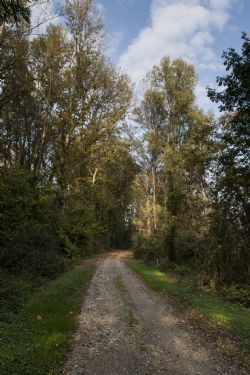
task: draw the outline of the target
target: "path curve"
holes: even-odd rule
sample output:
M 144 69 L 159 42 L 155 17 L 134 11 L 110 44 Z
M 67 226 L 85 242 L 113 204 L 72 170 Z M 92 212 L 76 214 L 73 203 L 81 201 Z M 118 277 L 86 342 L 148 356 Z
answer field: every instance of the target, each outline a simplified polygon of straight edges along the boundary
M 100 264 L 92 280 L 79 317 L 79 328 L 73 339 L 72 349 L 63 373 L 65 375 L 168 375 L 212 375 L 216 374 L 231 375 L 248 375 L 245 371 L 234 367 L 224 359 L 220 352 L 212 348 L 206 347 L 186 329 L 182 322 L 175 316 L 170 306 L 147 288 L 128 267 L 123 260 L 126 252 L 117 252 L 111 254 Z

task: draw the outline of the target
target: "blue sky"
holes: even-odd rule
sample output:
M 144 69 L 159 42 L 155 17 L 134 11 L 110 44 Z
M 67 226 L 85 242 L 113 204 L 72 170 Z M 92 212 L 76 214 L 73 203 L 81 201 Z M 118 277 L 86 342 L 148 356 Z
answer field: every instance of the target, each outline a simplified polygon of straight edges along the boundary
M 241 48 L 241 31 L 246 31 L 250 37 L 250 0 L 99 0 L 98 3 L 104 14 L 104 22 L 107 35 L 107 51 L 113 62 L 120 66 L 137 84 L 147 71 L 165 55 L 172 57 L 170 58 L 182 57 L 195 66 L 199 80 L 196 91 L 198 105 L 206 110 L 211 109 L 217 110 L 206 96 L 206 85 L 215 86 L 216 76 L 223 74 L 224 70 L 221 57 L 222 51 L 231 46 L 237 49 Z
M 174 58 L 181 57 L 195 66 L 198 77 L 198 83 L 196 89 L 197 104 L 205 110 L 213 109 L 218 115 L 217 106 L 208 99 L 206 93 L 206 86 L 216 87 L 216 77 L 225 73 L 221 57 L 223 51 L 230 47 L 240 50 L 241 46 L 241 32 L 245 30 L 250 38 L 250 0 L 95 0 L 103 15 L 104 26 L 107 34 L 106 51 L 113 63 L 120 67 L 137 85 L 154 64 L 158 64 L 163 56 Z M 48 0 L 32 11 L 32 23 L 37 25 L 37 20 L 54 14 L 53 4 L 62 2 L 64 0 Z M 46 28 L 46 22 L 43 26 L 44 32 Z M 52 22 L 61 22 L 56 19 Z

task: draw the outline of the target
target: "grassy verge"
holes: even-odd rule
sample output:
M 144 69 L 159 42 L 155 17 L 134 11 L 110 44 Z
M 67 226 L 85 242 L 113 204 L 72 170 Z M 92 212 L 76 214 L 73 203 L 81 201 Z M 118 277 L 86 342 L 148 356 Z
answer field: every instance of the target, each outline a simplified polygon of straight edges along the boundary
M 161 272 L 151 267 L 147 266 L 140 261 L 131 259 L 128 262 L 131 267 L 148 285 L 151 289 L 157 292 L 165 292 L 170 296 L 175 307 L 180 307 L 185 310 L 186 316 L 205 330 L 207 336 L 211 336 L 213 340 L 215 340 L 222 350 L 229 354 L 236 356 L 245 364 L 250 365 L 250 312 L 244 307 L 229 303 L 218 297 L 180 284 L 173 276 L 165 272 Z
M 69 341 L 76 324 L 76 316 L 79 311 L 83 295 L 94 272 L 97 260 L 92 259 L 81 262 L 83 263 L 74 269 L 65 273 L 42 289 L 41 289 L 28 298 L 22 310 L 16 312 L 11 314 L 8 319 L 4 319 L 0 325 L 0 375 L 52 375 L 59 374 L 59 370 L 64 362 L 69 348 Z

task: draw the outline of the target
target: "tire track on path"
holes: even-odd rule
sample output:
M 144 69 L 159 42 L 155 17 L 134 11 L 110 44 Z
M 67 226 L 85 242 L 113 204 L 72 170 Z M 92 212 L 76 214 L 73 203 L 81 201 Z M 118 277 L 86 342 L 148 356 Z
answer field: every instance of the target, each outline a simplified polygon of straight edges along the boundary
M 79 325 L 78 330 L 73 339 L 72 349 L 63 373 L 65 375 L 152 375 L 156 374 L 165 375 L 212 375 L 216 374 L 231 375 L 247 375 L 246 371 L 235 368 L 215 349 L 206 347 L 188 331 L 174 314 L 170 306 L 147 288 L 128 267 L 123 260 L 125 252 L 112 253 L 99 266 L 92 280 L 79 317 Z

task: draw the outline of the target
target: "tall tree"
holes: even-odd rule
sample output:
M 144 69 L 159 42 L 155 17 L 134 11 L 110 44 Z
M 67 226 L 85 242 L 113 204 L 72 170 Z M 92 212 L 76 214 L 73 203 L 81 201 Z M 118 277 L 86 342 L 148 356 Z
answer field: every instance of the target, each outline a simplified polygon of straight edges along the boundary
M 208 95 L 212 101 L 219 103 L 219 110 L 226 113 L 219 120 L 220 132 L 218 136 L 220 144 L 220 149 L 214 183 L 214 204 L 217 215 L 215 215 L 214 232 L 218 241 L 220 248 L 222 248 L 222 261 L 217 269 L 221 279 L 230 275 L 234 278 L 240 275 L 243 279 L 246 277 L 249 261 L 250 237 L 250 203 L 249 199 L 250 195 L 250 125 L 250 40 L 244 32 L 241 37 L 243 41 L 241 55 L 235 49 L 231 48 L 223 53 L 224 65 L 228 73 L 224 76 L 217 77 L 217 81 L 220 91 L 208 88 Z
M 6 175 L 1 191 L 0 204 L 4 209 L 5 226 L 1 230 L 1 235 L 6 235 L 0 246 L 9 249 L 4 253 L 8 255 L 14 239 L 25 237 L 24 245 L 28 249 L 22 249 L 22 256 L 26 257 L 29 251 L 29 240 L 32 235 L 33 242 L 44 232 L 52 234 L 62 254 L 72 257 L 94 251 L 100 246 L 121 245 L 128 237 L 131 227 L 131 184 L 134 174 L 134 163 L 129 151 L 129 145 L 121 138 L 121 127 L 130 104 L 132 92 L 128 78 L 115 69 L 105 56 L 103 46 L 103 28 L 100 16 L 92 0 L 72 0 L 65 3 L 65 23 L 61 25 L 49 25 L 45 34 L 31 39 L 23 32 L 23 27 L 9 24 L 4 27 L 1 40 L 0 73 L 1 84 L 0 97 L 1 116 L 0 121 L 0 163 L 2 168 L 0 172 Z M 34 192 L 27 202 L 19 197 L 21 189 Z M 28 204 L 25 210 L 21 209 L 24 201 Z M 15 204 L 20 215 L 12 209 Z M 33 228 L 32 233 L 27 232 L 28 227 Z M 8 208 L 15 213 L 9 216 Z M 18 225 L 20 217 L 23 225 Z M 12 185 L 21 187 L 15 190 Z
M 205 173 L 211 158 L 209 151 L 210 144 L 209 140 L 212 129 L 211 119 L 203 114 L 195 105 L 194 87 L 196 82 L 194 67 L 179 59 L 171 61 L 165 57 L 159 65 L 154 67 L 148 77 L 150 88 L 145 94 L 140 106 L 135 111 L 136 119 L 144 128 L 146 144 L 146 156 L 149 162 L 144 175 L 148 177 L 144 180 L 148 185 L 147 202 L 143 204 L 148 207 L 148 223 L 150 227 L 150 212 L 156 225 L 154 225 L 155 231 L 158 226 L 164 239 L 165 253 L 171 261 L 176 261 L 178 244 L 186 236 L 198 236 L 199 226 L 195 214 L 202 215 L 204 205 Z M 153 202 L 151 211 L 149 201 Z M 152 229 L 148 234 L 153 234 Z

